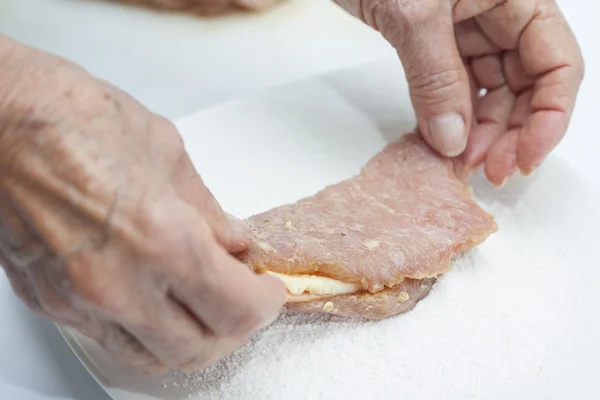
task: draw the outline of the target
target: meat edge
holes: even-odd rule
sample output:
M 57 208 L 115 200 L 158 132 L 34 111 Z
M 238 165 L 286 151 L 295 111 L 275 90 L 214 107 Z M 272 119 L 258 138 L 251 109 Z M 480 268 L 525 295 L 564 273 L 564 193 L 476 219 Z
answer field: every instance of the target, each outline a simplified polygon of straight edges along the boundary
M 421 280 L 407 279 L 396 286 L 373 293 L 366 291 L 344 295 L 319 297 L 298 302 L 287 302 L 285 306 L 287 309 L 295 312 L 332 314 L 343 317 L 373 320 L 380 320 L 392 317 L 410 311 L 424 298 L 429 294 L 437 278 L 426 278 Z

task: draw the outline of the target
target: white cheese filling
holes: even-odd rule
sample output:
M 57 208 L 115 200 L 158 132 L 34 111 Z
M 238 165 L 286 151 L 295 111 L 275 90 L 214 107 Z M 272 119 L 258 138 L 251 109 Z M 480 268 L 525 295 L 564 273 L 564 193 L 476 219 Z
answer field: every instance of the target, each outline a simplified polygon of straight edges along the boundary
M 282 281 L 288 292 L 292 295 L 300 295 L 306 293 L 316 295 L 339 295 L 353 293 L 363 290 L 361 285 L 344 282 L 330 278 L 312 275 L 290 275 L 278 273 L 270 271 L 265 272 L 276 277 Z

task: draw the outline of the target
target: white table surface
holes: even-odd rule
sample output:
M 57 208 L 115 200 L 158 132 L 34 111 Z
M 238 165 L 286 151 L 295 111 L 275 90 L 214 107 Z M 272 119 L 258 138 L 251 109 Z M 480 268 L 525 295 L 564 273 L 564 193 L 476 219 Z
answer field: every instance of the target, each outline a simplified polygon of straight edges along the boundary
M 84 0 L 1 0 L 0 5 L 0 32 L 25 43 L 61 55 L 79 63 L 98 76 L 123 88 L 156 112 L 173 119 L 226 100 L 277 85 L 394 56 L 393 50 L 374 33 L 325 0 L 294 0 L 266 15 L 205 21 L 185 16 L 166 16 L 127 7 Z M 0 399 L 69 399 L 106 400 L 107 396 L 81 366 L 53 325 L 34 316 L 14 297 L 3 275 L 0 284 Z M 600 159 L 596 154 L 600 145 L 596 119 L 600 78 L 595 72 L 600 70 L 600 49 L 596 36 L 600 3 L 584 0 L 561 0 L 560 4 L 577 35 L 586 57 L 587 73 L 573 121 L 566 138 L 556 152 L 599 188 Z

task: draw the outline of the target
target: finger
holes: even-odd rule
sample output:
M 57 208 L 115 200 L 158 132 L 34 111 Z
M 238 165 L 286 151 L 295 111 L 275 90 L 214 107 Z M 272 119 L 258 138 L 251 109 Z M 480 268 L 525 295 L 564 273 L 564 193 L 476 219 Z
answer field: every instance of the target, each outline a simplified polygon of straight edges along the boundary
M 472 19 L 455 25 L 455 34 L 459 52 L 464 59 L 477 58 L 498 53 L 499 49 L 483 32 L 474 19 Z
M 213 255 L 214 259 L 201 275 L 184 284 L 181 283 L 173 290 L 179 301 L 183 303 L 202 319 L 208 328 L 217 335 L 224 336 L 241 336 L 248 337 L 256 330 L 271 323 L 278 315 L 286 299 L 286 293 L 282 284 L 276 279 L 269 276 L 256 275 L 245 266 L 227 255 Z
M 169 292 L 182 304 L 210 331 L 223 337 L 229 334 L 243 333 L 271 322 L 278 314 L 285 301 L 285 289 L 280 282 L 267 281 L 256 275 L 245 265 L 228 253 L 216 240 L 209 225 L 192 206 L 182 201 L 172 200 L 169 194 L 165 200 L 155 201 L 146 207 L 140 207 L 140 223 L 137 229 L 142 232 L 145 239 L 143 246 L 144 251 L 137 263 L 150 268 L 156 275 L 138 274 L 164 286 L 164 291 Z M 120 299 L 117 295 L 118 304 L 106 304 L 114 309 L 120 306 Z
M 152 376 L 158 375 L 166 371 L 167 367 L 163 364 L 155 357 L 132 335 L 120 326 L 110 323 L 105 323 L 99 336 L 94 338 L 113 358 L 116 362 L 130 367 L 143 375 Z
M 245 265 L 225 252 L 222 248 L 216 246 L 206 238 L 201 221 L 192 224 L 197 228 L 194 233 L 196 237 L 192 240 L 187 259 L 182 259 L 176 262 L 187 263 L 188 273 L 177 277 L 171 289 L 174 296 L 202 321 L 209 330 L 219 336 L 240 336 L 249 335 L 255 330 L 273 321 L 277 316 L 286 299 L 286 291 L 280 281 L 269 276 L 260 276 L 255 274 Z
M 410 90 L 411 97 L 421 132 L 430 145 L 444 155 L 451 157 L 461 154 L 465 149 L 468 134 L 472 121 L 472 106 L 468 75 L 458 50 L 454 34 L 451 4 L 445 0 L 440 2 L 419 2 L 410 7 L 403 6 L 403 2 L 387 2 L 387 7 L 374 7 L 372 26 L 376 26 L 397 51 L 404 67 Z
M 230 253 L 236 253 L 242 251 L 247 248 L 251 241 L 252 237 L 252 233 L 249 227 L 241 220 L 231 214 L 225 213 L 213 195 L 209 191 L 205 204 L 204 212 L 203 216 L 211 227 L 217 241 Z
M 487 93 L 476 102 L 475 115 L 476 125 L 471 132 L 467 147 L 462 157 L 467 166 L 475 167 L 483 161 L 490 146 L 502 134 L 506 132 L 508 124 L 508 120 L 514 101 L 514 96 L 506 85 L 502 63 L 499 55 L 484 55 L 472 59 L 471 66 L 474 78 L 478 86 L 486 89 Z
M 214 356 L 220 357 L 221 353 L 215 344 L 217 339 L 212 333 L 208 332 L 196 318 L 188 311 L 165 293 L 155 291 L 144 294 L 140 292 L 137 298 L 141 301 L 131 304 L 128 314 L 122 316 L 121 324 L 133 336 L 158 360 L 163 364 L 173 369 L 179 369 L 191 363 L 203 363 Z
M 505 85 L 488 92 L 484 97 L 479 100 L 476 111 L 477 126 L 472 129 L 467 147 L 464 154 L 464 160 L 467 165 L 474 167 L 480 164 L 485 158 L 489 148 L 499 137 L 507 131 L 509 124 L 509 117 L 515 101 L 514 95 L 508 87 Z
M 469 85 L 471 92 L 471 102 L 473 105 L 477 104 L 480 98 L 482 97 L 480 91 L 482 88 L 477 83 L 474 77 L 471 67 L 469 65 L 465 65 L 467 72 L 469 80 Z M 472 120 L 472 128 L 478 123 L 474 117 Z
M 476 81 L 479 86 L 488 90 L 494 90 L 506 84 L 503 66 L 500 57 L 496 55 L 481 56 L 483 57 L 474 58 L 471 62 L 471 67 Z
M 197 319 L 178 304 L 168 298 L 169 276 L 180 271 L 176 268 L 156 268 L 155 264 L 160 264 L 171 261 L 169 251 L 176 255 L 188 249 L 181 247 L 181 242 L 185 243 L 185 228 L 170 235 L 162 235 L 163 241 L 158 244 L 166 246 L 156 252 L 166 254 L 162 259 L 153 254 L 143 259 L 128 254 L 124 259 L 121 247 L 115 245 L 109 240 L 103 248 L 98 251 L 86 251 L 71 255 L 68 259 L 67 268 L 71 300 L 83 310 L 92 310 L 108 321 L 114 321 L 128 334 L 112 329 L 107 333 L 117 335 L 116 339 L 111 337 L 104 338 L 106 346 L 113 345 L 115 351 L 118 345 L 133 347 L 133 354 L 129 354 L 122 361 L 139 369 L 139 359 L 142 354 L 142 366 L 149 357 L 147 352 L 162 366 L 177 368 L 196 359 L 202 360 L 218 351 L 213 347 L 214 337 L 206 334 L 201 323 Z M 183 226 L 182 220 L 193 224 L 193 220 L 186 218 L 177 221 L 180 216 L 177 207 L 173 205 L 173 218 L 178 222 L 174 226 Z M 192 215 L 197 215 L 192 207 L 180 201 L 181 207 Z M 56 314 L 59 304 L 52 303 L 52 311 Z M 162 223 L 157 224 L 168 232 L 170 227 Z M 207 226 L 206 235 L 210 240 L 214 240 Z M 157 238 L 150 235 L 146 237 L 150 243 Z M 43 284 L 38 284 L 37 288 L 43 288 Z M 118 343 L 108 342 L 109 339 Z M 219 248 L 215 241 L 214 246 Z
M 523 173 L 527 174 L 534 170 L 560 141 L 565 133 L 575 104 L 576 98 L 583 76 L 584 68 L 580 50 L 574 35 L 554 1 L 546 0 L 525 0 L 518 2 L 506 2 L 502 5 L 477 18 L 480 27 L 500 48 L 511 49 L 518 48 L 523 68 L 527 75 L 536 78 L 533 88 L 532 105 L 532 114 L 523 127 L 517 148 L 517 163 Z
M 472 18 L 494 8 L 503 3 L 507 0 L 480 0 L 474 1 L 466 0 L 452 0 L 454 5 L 453 12 L 453 18 L 456 23 Z
M 531 103 L 532 97 L 533 95 L 532 90 L 525 90 L 518 95 L 515 100 L 513 108 L 510 114 L 509 121 L 509 127 L 522 129 L 525 124 L 532 114 Z
M 521 0 L 517 1 L 504 1 L 494 7 L 483 13 L 476 15 L 474 19 L 477 24 L 485 35 L 499 48 L 503 50 L 512 50 L 518 48 L 520 35 L 523 30 L 530 22 L 537 11 L 539 5 L 543 0 Z
M 485 164 L 485 172 L 488 179 L 495 186 L 500 187 L 504 185 L 511 176 L 515 174 L 517 170 L 516 150 L 519 137 L 519 129 L 515 128 L 500 136 L 491 146 L 487 153 Z
M 234 253 L 244 250 L 249 244 L 252 237 L 252 233 L 245 223 L 230 214 L 225 213 L 215 198 L 196 171 L 187 153 L 180 163 L 181 165 L 175 178 L 175 186 L 179 195 L 187 202 L 193 206 L 208 222 L 218 242 L 229 252 Z
M 531 101 L 532 114 L 523 127 L 517 148 L 518 166 L 525 175 L 536 169 L 561 140 L 566 132 L 575 104 L 578 91 L 582 82 L 584 66 L 582 57 L 574 35 L 555 5 L 543 10 L 522 34 L 520 42 L 520 52 L 525 70 L 530 76 L 537 76 Z
M 502 61 L 504 74 L 508 85 L 511 89 L 513 93 L 519 93 L 531 87 L 535 82 L 535 78 L 527 74 L 523 66 L 522 59 L 517 51 L 504 52 Z

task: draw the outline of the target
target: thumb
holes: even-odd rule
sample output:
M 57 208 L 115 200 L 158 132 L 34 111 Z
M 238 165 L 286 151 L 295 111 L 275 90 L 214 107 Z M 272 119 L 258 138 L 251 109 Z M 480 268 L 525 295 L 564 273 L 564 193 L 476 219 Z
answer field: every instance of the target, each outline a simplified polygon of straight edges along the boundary
M 445 156 L 452 157 L 460 155 L 465 149 L 472 118 L 472 101 L 468 75 L 459 53 L 454 33 L 451 4 L 446 0 L 417 2 L 414 6 L 393 8 L 382 11 L 380 30 L 396 50 L 403 65 L 410 90 L 411 100 L 413 104 L 421 133 L 431 146 Z
M 197 173 L 192 163 L 186 155 L 175 179 L 175 184 L 178 192 L 181 197 L 195 208 L 204 217 L 211 229 L 218 243 L 231 253 L 237 253 L 247 248 L 251 241 L 252 237 L 252 233 L 249 227 L 242 221 L 224 211 L 210 190 L 207 188 L 202 179 Z
M 251 241 L 252 237 L 252 233 L 250 229 L 244 222 L 230 214 L 224 212 L 219 204 L 208 188 L 204 187 L 204 198 L 200 200 L 201 206 L 204 213 L 204 216 L 212 230 L 218 242 L 230 253 L 237 253 L 247 248 Z
M 210 214 L 207 218 L 213 229 L 215 236 L 220 244 L 228 251 L 232 253 L 236 253 L 246 249 L 250 243 L 252 238 L 252 233 L 250 229 L 243 221 L 232 215 L 224 212 L 221 209 L 220 214 Z

